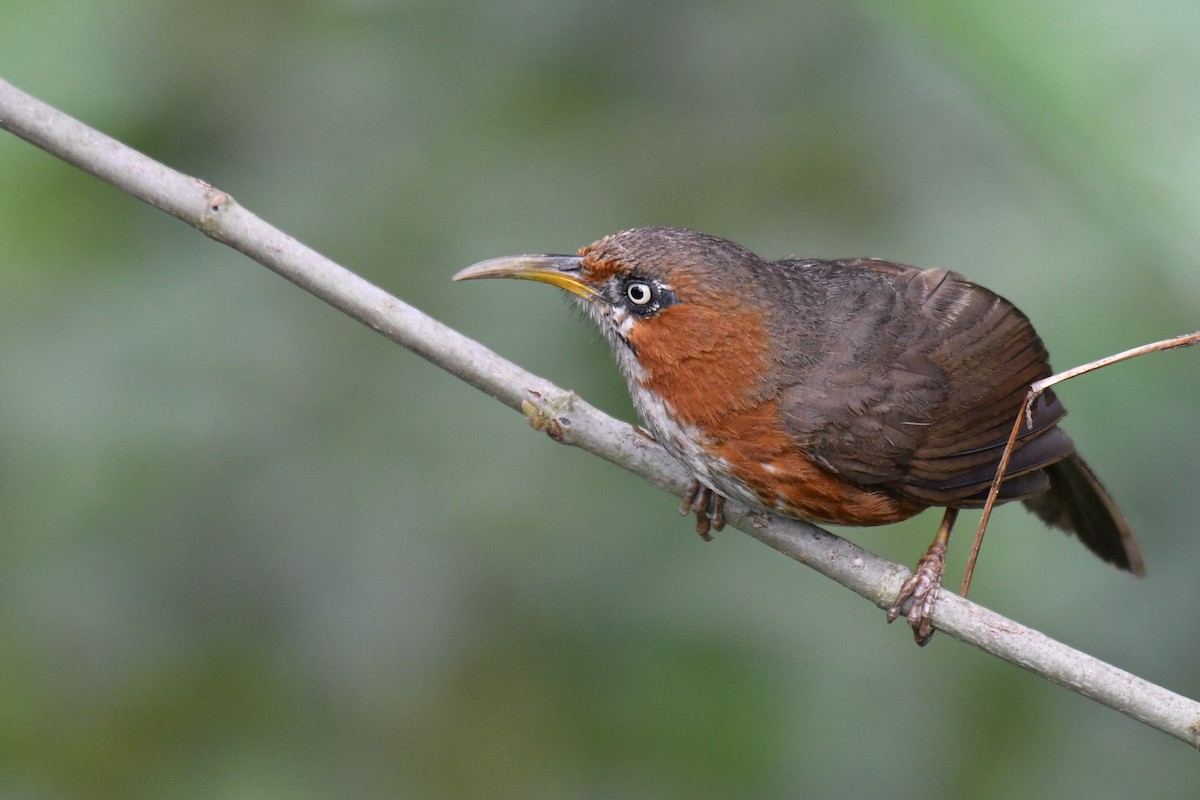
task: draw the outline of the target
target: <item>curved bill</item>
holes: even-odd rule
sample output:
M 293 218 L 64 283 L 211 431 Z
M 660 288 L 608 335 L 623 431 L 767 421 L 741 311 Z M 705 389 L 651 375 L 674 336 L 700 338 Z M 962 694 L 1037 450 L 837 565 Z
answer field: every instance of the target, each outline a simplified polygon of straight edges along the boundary
M 483 261 L 461 270 L 451 278 L 455 281 L 488 278 L 508 278 L 530 280 L 551 284 L 586 299 L 592 299 L 600 296 L 600 292 L 581 279 L 581 260 L 579 256 L 557 255 L 519 255 L 491 259 Z

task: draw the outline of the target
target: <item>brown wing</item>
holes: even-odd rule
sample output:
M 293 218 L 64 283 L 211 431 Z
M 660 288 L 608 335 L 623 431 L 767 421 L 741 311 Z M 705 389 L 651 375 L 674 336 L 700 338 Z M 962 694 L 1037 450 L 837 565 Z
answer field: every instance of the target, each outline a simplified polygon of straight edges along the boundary
M 1025 316 L 1005 299 L 953 273 L 869 260 L 800 263 L 817 288 L 812 290 L 821 305 L 823 353 L 813 354 L 812 362 L 793 365 L 787 385 L 779 386 L 784 426 L 806 453 L 830 470 L 860 485 L 877 487 L 923 504 L 967 506 L 981 505 L 1029 383 L 1050 373 L 1045 349 Z M 1034 411 L 1035 429 L 1024 434 L 1013 457 L 1001 496 L 1005 500 L 1045 492 L 1049 482 L 1042 468 L 1063 459 L 1073 451 L 1071 440 L 1054 426 L 1065 412 L 1049 393 Z M 823 280 L 834 271 L 842 273 L 837 280 Z

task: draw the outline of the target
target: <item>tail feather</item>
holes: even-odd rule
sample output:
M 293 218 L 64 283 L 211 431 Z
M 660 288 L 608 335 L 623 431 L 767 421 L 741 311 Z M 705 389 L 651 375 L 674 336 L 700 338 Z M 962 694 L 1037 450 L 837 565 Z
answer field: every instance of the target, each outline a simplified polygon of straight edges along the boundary
M 1065 459 L 1045 468 L 1050 480 L 1050 490 L 1044 493 L 1024 500 L 1025 505 L 1047 524 L 1075 534 L 1093 552 L 1107 562 L 1140 576 L 1146 572 L 1142 551 L 1125 518 L 1096 476 L 1078 454 L 1073 454 Z

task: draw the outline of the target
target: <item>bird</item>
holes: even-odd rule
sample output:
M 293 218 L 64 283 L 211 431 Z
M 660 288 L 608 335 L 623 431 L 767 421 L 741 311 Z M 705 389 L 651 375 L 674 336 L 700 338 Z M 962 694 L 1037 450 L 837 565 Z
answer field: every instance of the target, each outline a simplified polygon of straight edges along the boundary
M 706 540 L 723 527 L 725 498 L 815 523 L 873 527 L 905 520 L 932 506 L 945 509 L 937 534 L 887 612 L 889 623 L 904 613 L 919 646 L 929 642 L 950 534 L 959 510 L 983 507 L 1013 425 L 1032 383 L 1051 374 L 1047 350 L 1025 314 L 1004 298 L 948 269 L 922 269 L 877 258 L 766 260 L 734 242 L 686 228 L 642 227 L 609 234 L 572 255 L 534 254 L 487 259 L 458 272 L 452 279 L 514 278 L 557 286 L 597 326 L 613 353 L 645 429 L 693 476 L 679 512 L 696 514 L 696 531 Z M 1051 390 L 1039 396 L 1011 456 L 996 501 L 1020 501 L 1046 524 L 1073 534 L 1102 560 L 1140 576 L 1146 571 L 1142 550 L 1116 503 L 1059 425 L 1066 409 Z

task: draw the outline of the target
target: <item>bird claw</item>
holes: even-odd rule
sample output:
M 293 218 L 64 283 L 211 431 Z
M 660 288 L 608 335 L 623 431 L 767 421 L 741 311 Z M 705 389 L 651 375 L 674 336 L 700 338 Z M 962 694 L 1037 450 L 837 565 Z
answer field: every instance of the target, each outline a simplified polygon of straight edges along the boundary
M 903 611 L 904 604 L 908 602 L 907 621 L 913 632 L 915 642 L 922 647 L 929 642 L 934 632 L 932 617 L 945 566 L 946 547 L 935 542 L 920 560 L 915 571 L 903 584 L 894 603 L 887 611 L 887 622 L 892 623 Z
M 709 531 L 721 531 L 726 523 L 723 509 L 725 498 L 697 480 L 693 480 L 685 491 L 679 511 L 680 515 L 685 516 L 694 511 L 696 518 L 696 532 L 706 541 L 710 541 L 714 538 Z

